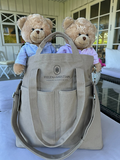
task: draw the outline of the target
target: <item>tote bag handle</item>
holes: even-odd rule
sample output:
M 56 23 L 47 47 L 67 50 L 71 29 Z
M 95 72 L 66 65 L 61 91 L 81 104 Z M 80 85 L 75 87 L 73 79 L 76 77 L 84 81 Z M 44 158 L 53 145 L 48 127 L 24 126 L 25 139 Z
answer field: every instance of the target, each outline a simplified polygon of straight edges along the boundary
M 68 40 L 69 43 L 72 49 L 73 56 L 74 55 L 79 55 L 79 52 L 77 48 L 72 40 L 67 34 L 60 32 L 55 32 L 53 33 L 52 33 L 45 38 L 41 43 L 38 48 L 37 52 L 36 52 L 35 56 L 39 56 L 43 49 L 45 45 L 49 40 L 50 39 L 54 37 L 54 36 L 59 37 L 61 37 L 67 40 Z
M 19 140 L 23 143 L 24 147 L 26 148 L 38 156 L 45 159 L 50 160 L 62 160 L 68 157 L 80 147 L 83 142 L 92 123 L 94 118 L 95 108 L 96 104 L 96 100 L 94 99 L 93 98 L 92 112 L 90 120 L 83 133 L 83 134 L 82 138 L 81 136 L 78 142 L 76 143 L 68 150 L 63 153 L 55 155 L 48 154 L 40 151 L 36 149 L 26 142 L 24 138 L 22 137 L 24 136 L 22 132 L 19 130 L 17 122 L 18 116 L 19 112 L 18 114 L 17 108 L 19 100 L 19 92 L 21 85 L 21 83 L 20 83 L 15 93 L 13 105 L 12 114 L 12 120 L 11 118 L 12 127 L 14 131 L 14 132 Z M 93 87 L 93 92 L 95 92 L 96 94 L 95 89 L 95 84 Z
M 85 103 L 85 84 L 84 71 L 82 69 L 78 68 L 76 68 L 76 77 L 77 95 L 77 113 L 76 118 L 73 124 L 58 140 L 55 144 L 51 144 L 45 141 L 43 137 L 42 130 L 42 125 L 39 114 L 38 108 L 37 89 L 37 80 L 38 70 L 40 75 L 40 69 L 35 69 L 31 71 L 31 74 L 29 82 L 29 97 L 30 107 L 32 119 L 33 124 L 34 128 L 34 130 L 38 138 L 43 145 L 50 148 L 51 146 L 51 148 L 60 146 L 72 135 L 76 128 L 79 122 L 83 112 Z M 39 123 L 39 128 L 38 126 Z

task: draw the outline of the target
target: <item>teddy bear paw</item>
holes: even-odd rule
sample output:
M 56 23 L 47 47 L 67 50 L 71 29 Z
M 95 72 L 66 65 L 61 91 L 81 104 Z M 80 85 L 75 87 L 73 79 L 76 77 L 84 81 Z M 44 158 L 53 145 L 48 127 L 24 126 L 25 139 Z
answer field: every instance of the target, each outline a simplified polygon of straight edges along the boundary
M 24 71 L 25 67 L 24 65 L 18 64 L 14 64 L 13 69 L 15 73 L 15 74 L 19 75 Z
M 101 65 L 102 64 L 98 63 L 94 66 L 96 66 L 96 72 L 100 72 L 101 70 Z

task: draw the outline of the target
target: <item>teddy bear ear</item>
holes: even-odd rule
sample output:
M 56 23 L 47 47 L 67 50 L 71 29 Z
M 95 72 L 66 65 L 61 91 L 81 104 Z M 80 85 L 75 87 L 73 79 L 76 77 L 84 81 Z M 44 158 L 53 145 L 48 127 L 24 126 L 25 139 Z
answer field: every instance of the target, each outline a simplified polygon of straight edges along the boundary
M 65 29 L 66 30 L 70 25 L 74 23 L 74 19 L 70 17 L 66 17 L 64 21 L 63 22 L 63 29 Z
M 27 17 L 21 17 L 17 22 L 17 24 L 20 30 L 22 30 L 23 26 L 27 19 Z
M 95 25 L 94 26 L 93 24 L 95 33 L 97 33 L 97 29 Z
M 50 26 L 51 30 L 53 28 L 53 24 L 51 20 L 49 18 L 45 18 L 47 22 Z

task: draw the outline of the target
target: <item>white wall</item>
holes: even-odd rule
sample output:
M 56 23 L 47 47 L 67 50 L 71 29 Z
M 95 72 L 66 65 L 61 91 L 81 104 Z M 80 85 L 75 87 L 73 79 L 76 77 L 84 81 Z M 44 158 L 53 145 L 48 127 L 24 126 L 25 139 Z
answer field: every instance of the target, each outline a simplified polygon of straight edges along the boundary
M 62 28 L 62 22 L 64 18 L 64 3 L 55 2 L 50 0 L 0 0 L 0 11 L 6 12 L 27 14 L 34 13 L 38 13 L 44 16 L 52 16 L 57 17 L 57 31 L 63 31 Z M 4 51 L 8 59 L 15 60 L 15 56 L 14 56 L 16 52 L 18 52 L 20 45 L 11 45 L 7 46 L 3 44 L 2 39 L 1 30 L 1 26 L 0 28 L 0 50 Z M 57 39 L 57 44 L 62 44 L 63 42 L 64 41 L 60 38 Z
M 64 18 L 68 16 L 72 16 L 72 11 L 89 3 L 92 1 L 96 1 L 94 0 L 68 0 L 64 3 L 51 1 L 52 0 L 0 0 L 0 11 L 12 13 L 25 14 L 38 13 L 44 16 L 53 16 L 57 18 L 57 31 L 59 31 L 63 32 L 62 27 L 62 23 Z M 17 53 L 20 48 L 20 45 L 4 45 L 2 39 L 1 30 L 1 26 L 0 29 L 0 50 L 4 51 L 8 59 L 15 60 L 15 53 Z M 63 42 L 64 42 L 62 38 L 57 38 L 57 44 L 63 44 Z

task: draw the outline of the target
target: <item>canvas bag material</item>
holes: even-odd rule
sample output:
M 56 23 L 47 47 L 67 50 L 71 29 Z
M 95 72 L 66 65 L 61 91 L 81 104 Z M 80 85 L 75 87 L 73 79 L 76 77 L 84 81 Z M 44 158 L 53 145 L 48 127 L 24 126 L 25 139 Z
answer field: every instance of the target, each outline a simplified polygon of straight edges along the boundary
M 86 55 L 80 55 L 76 47 L 70 38 L 65 34 L 59 32 L 55 32 L 50 35 L 42 41 L 35 55 L 28 59 L 28 64 L 27 69 L 22 82 L 19 84 L 14 96 L 13 108 L 12 115 L 12 126 L 14 131 L 16 135 L 16 143 L 17 147 L 25 147 L 34 153 L 41 157 L 45 159 L 64 159 L 71 155 L 75 150 L 79 148 L 90 149 L 101 149 L 103 145 L 102 140 L 101 122 L 100 115 L 100 107 L 98 97 L 95 86 L 92 82 L 91 74 L 93 63 L 93 57 Z M 67 39 L 72 48 L 73 54 L 40 54 L 44 46 L 49 39 L 54 36 L 58 36 Z M 70 149 L 64 153 L 56 155 L 50 155 L 42 152 L 35 149 L 36 145 L 38 147 L 44 146 L 52 148 L 59 147 L 66 147 Z

